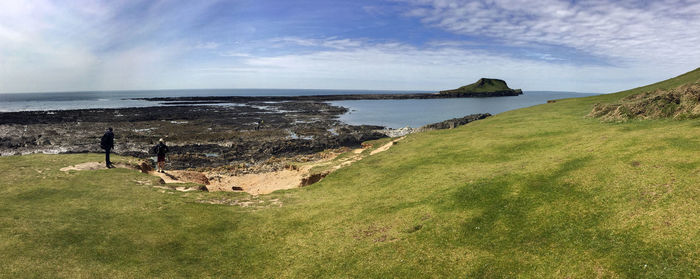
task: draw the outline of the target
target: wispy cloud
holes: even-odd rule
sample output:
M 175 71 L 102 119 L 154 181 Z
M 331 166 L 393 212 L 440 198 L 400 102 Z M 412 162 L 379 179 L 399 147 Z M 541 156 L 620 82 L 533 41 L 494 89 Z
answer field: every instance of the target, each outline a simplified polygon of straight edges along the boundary
M 301 46 L 308 47 L 318 47 L 334 49 L 347 49 L 360 47 L 366 44 L 366 40 L 362 40 L 354 39 L 331 37 L 322 39 L 318 39 L 295 37 L 283 37 L 279 38 L 274 38 L 269 40 L 272 44 L 279 43 L 278 47 L 283 47 L 291 45 Z
M 543 44 L 570 47 L 583 52 L 623 62 L 632 61 L 650 61 L 668 63 L 688 63 L 688 57 L 695 62 L 700 61 L 700 35 L 700 1 L 663 0 L 659 1 L 571 1 L 548 0 L 537 1 L 517 0 L 464 1 L 458 0 L 399 0 L 411 6 L 405 14 L 419 19 L 426 24 L 458 34 L 494 38 L 507 45 L 530 45 Z
M 568 64 L 549 63 L 550 57 L 534 59 L 520 59 L 479 50 L 470 50 L 451 46 L 422 48 L 400 43 L 386 43 L 376 44 L 366 43 L 361 47 L 350 49 L 332 49 L 301 54 L 293 54 L 270 56 L 249 56 L 237 67 L 216 69 L 208 68 L 209 73 L 230 74 L 235 83 L 242 87 L 252 87 L 256 84 L 265 83 L 268 87 L 283 88 L 293 87 L 320 88 L 374 89 L 437 90 L 460 86 L 467 82 L 472 82 L 481 77 L 494 77 L 507 79 L 511 85 L 532 90 L 563 90 L 587 92 L 600 92 L 601 88 L 608 90 L 619 90 L 654 80 L 654 75 L 649 69 L 641 66 L 633 69 L 591 65 L 579 66 Z
M 171 1 L 60 1 L 43 0 L 31 1 L 17 1 L 9 0 L 0 2 L 0 92 L 148 88 L 163 82 L 158 79 L 164 76 L 158 73 L 169 72 L 173 62 L 191 49 L 210 49 L 218 47 L 218 43 L 195 41 L 197 38 L 183 38 L 177 35 L 180 29 L 192 24 L 213 3 L 209 1 L 199 1 L 181 9 L 173 7 Z
M 229 51 L 227 52 L 223 52 L 219 54 L 220 56 L 227 57 L 251 57 L 252 55 L 248 53 L 238 52 L 233 51 Z
M 481 0 L 394 0 L 365 2 L 312 0 L 292 3 L 284 0 L 191 1 L 159 0 L 106 1 L 98 0 L 0 0 L 0 92 L 130 89 L 255 87 L 390 89 L 416 89 L 437 90 L 460 85 L 482 77 L 504 78 L 517 87 L 532 89 L 610 92 L 663 79 L 697 67 L 700 60 L 700 2 L 679 0 L 633 1 Z
M 219 43 L 215 42 L 199 42 L 193 47 L 196 49 L 217 49 L 220 45 Z

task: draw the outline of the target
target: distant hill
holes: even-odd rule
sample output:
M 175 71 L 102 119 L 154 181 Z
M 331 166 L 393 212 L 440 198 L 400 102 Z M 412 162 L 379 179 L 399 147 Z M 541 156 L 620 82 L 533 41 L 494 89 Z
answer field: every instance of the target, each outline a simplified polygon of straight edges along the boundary
M 456 89 L 440 91 L 439 94 L 457 95 L 461 97 L 481 97 L 504 96 L 516 96 L 522 94 L 522 89 L 513 89 L 509 88 L 504 80 L 497 79 L 481 78 L 477 82 L 460 87 Z

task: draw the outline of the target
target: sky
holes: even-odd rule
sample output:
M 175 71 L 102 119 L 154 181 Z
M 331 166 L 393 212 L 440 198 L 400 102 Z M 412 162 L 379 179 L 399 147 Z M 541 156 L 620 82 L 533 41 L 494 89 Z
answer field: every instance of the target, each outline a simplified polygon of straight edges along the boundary
M 672 77 L 700 67 L 700 0 L 638 0 L 540 1 L 506 0 L 463 1 L 459 0 L 237 0 L 222 1 L 118 0 L 107 1 L 76 0 L 1 0 L 0 5 L 0 93 L 69 91 L 228 88 L 362 89 L 389 90 L 445 90 L 471 83 L 482 77 L 505 79 L 511 87 L 532 91 L 539 90 L 607 93 L 637 87 Z

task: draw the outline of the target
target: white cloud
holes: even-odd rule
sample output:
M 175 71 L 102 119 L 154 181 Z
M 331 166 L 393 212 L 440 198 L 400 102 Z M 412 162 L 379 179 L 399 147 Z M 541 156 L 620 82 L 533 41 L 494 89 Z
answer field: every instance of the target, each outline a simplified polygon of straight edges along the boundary
M 406 15 L 418 18 L 426 24 L 459 34 L 495 38 L 505 44 L 516 45 L 530 45 L 543 44 L 564 46 L 619 62 L 642 61 L 647 63 L 680 64 L 687 66 L 700 60 L 700 2 L 667 0 L 661 1 L 579 1 L 573 3 L 569 1 L 547 0 L 535 1 L 515 0 L 464 1 L 456 0 L 398 0 L 413 5 Z
M 315 39 L 295 37 L 282 37 L 280 38 L 274 38 L 269 40 L 272 44 L 276 44 L 277 47 L 286 47 L 290 45 L 300 46 L 307 47 L 318 47 L 334 49 L 344 49 L 355 48 L 360 47 L 367 44 L 366 40 L 351 39 L 345 38 L 340 39 L 336 37 L 332 37 L 320 39 Z
M 362 47 L 350 49 L 337 49 L 318 51 L 305 54 L 293 54 L 273 56 L 252 56 L 244 59 L 244 63 L 238 66 L 202 69 L 203 74 L 227 78 L 231 87 L 256 87 L 287 88 L 366 89 L 438 90 L 451 88 L 473 82 L 482 77 L 501 78 L 507 80 L 511 86 L 528 90 L 563 90 L 585 92 L 610 92 L 629 88 L 656 81 L 658 73 L 651 68 L 640 65 L 630 68 L 623 68 L 603 66 L 579 66 L 563 64 L 555 64 L 540 60 L 522 59 L 496 55 L 485 51 L 466 50 L 452 46 L 424 49 L 397 43 L 366 44 Z M 680 73 L 686 69 L 672 69 L 676 73 Z M 221 80 L 213 79 L 213 84 L 221 84 Z
M 229 57 L 249 57 L 253 56 L 247 53 L 231 51 L 226 51 L 228 52 L 223 52 L 219 54 L 220 56 Z
M 196 33 L 197 20 L 215 1 L 177 2 L 173 0 L 145 1 L 140 16 L 133 16 L 130 6 L 139 1 L 47 0 L 22 1 L 4 0 L 0 2 L 0 92 L 114 89 L 201 88 L 300 88 L 440 90 L 472 82 L 481 77 L 503 78 L 511 85 L 528 90 L 561 90 L 611 92 L 654 82 L 696 68 L 700 57 L 700 3 L 696 1 L 651 1 L 643 7 L 635 1 L 580 1 L 575 4 L 553 0 L 531 1 L 505 0 L 473 1 L 441 0 L 397 0 L 409 4 L 406 15 L 429 26 L 472 38 L 486 37 L 521 51 L 520 58 L 505 52 L 473 50 L 492 46 L 458 39 L 429 42 L 422 46 L 376 38 L 350 38 L 321 32 L 313 37 L 297 34 L 281 37 L 278 33 L 233 43 L 213 41 Z M 533 50 L 543 46 L 560 46 L 613 62 L 607 65 L 562 63 L 559 56 Z M 364 11 L 378 17 L 386 16 L 386 12 L 367 6 Z
M 187 42 L 187 38 L 165 39 L 174 32 L 171 21 L 185 26 L 211 5 L 213 1 L 198 1 L 181 7 L 166 0 L 157 2 L 78 0 L 57 1 L 47 0 L 26 1 L 4 0 L 0 2 L 0 92 L 17 92 L 159 88 L 160 84 L 175 84 L 179 81 L 171 81 L 164 74 L 179 70 L 173 67 L 173 61 L 181 58 L 184 53 L 193 49 L 214 49 L 220 46 L 218 42 Z M 150 7 L 142 11 L 145 15 L 135 17 L 129 9 L 141 4 Z

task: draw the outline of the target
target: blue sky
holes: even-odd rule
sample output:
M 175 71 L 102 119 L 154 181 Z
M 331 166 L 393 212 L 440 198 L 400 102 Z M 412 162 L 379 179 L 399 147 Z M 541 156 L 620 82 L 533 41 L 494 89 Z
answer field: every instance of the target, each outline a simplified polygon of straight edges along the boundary
M 656 82 L 700 67 L 700 1 L 667 0 L 653 1 L 555 1 L 490 0 L 484 1 L 433 0 L 345 1 L 320 0 L 152 1 L 25 1 L 5 0 L 0 3 L 0 93 L 18 92 L 206 88 L 304 88 L 337 89 L 440 90 L 461 86 L 483 77 L 506 79 L 511 87 L 532 90 L 595 92 L 612 92 Z

